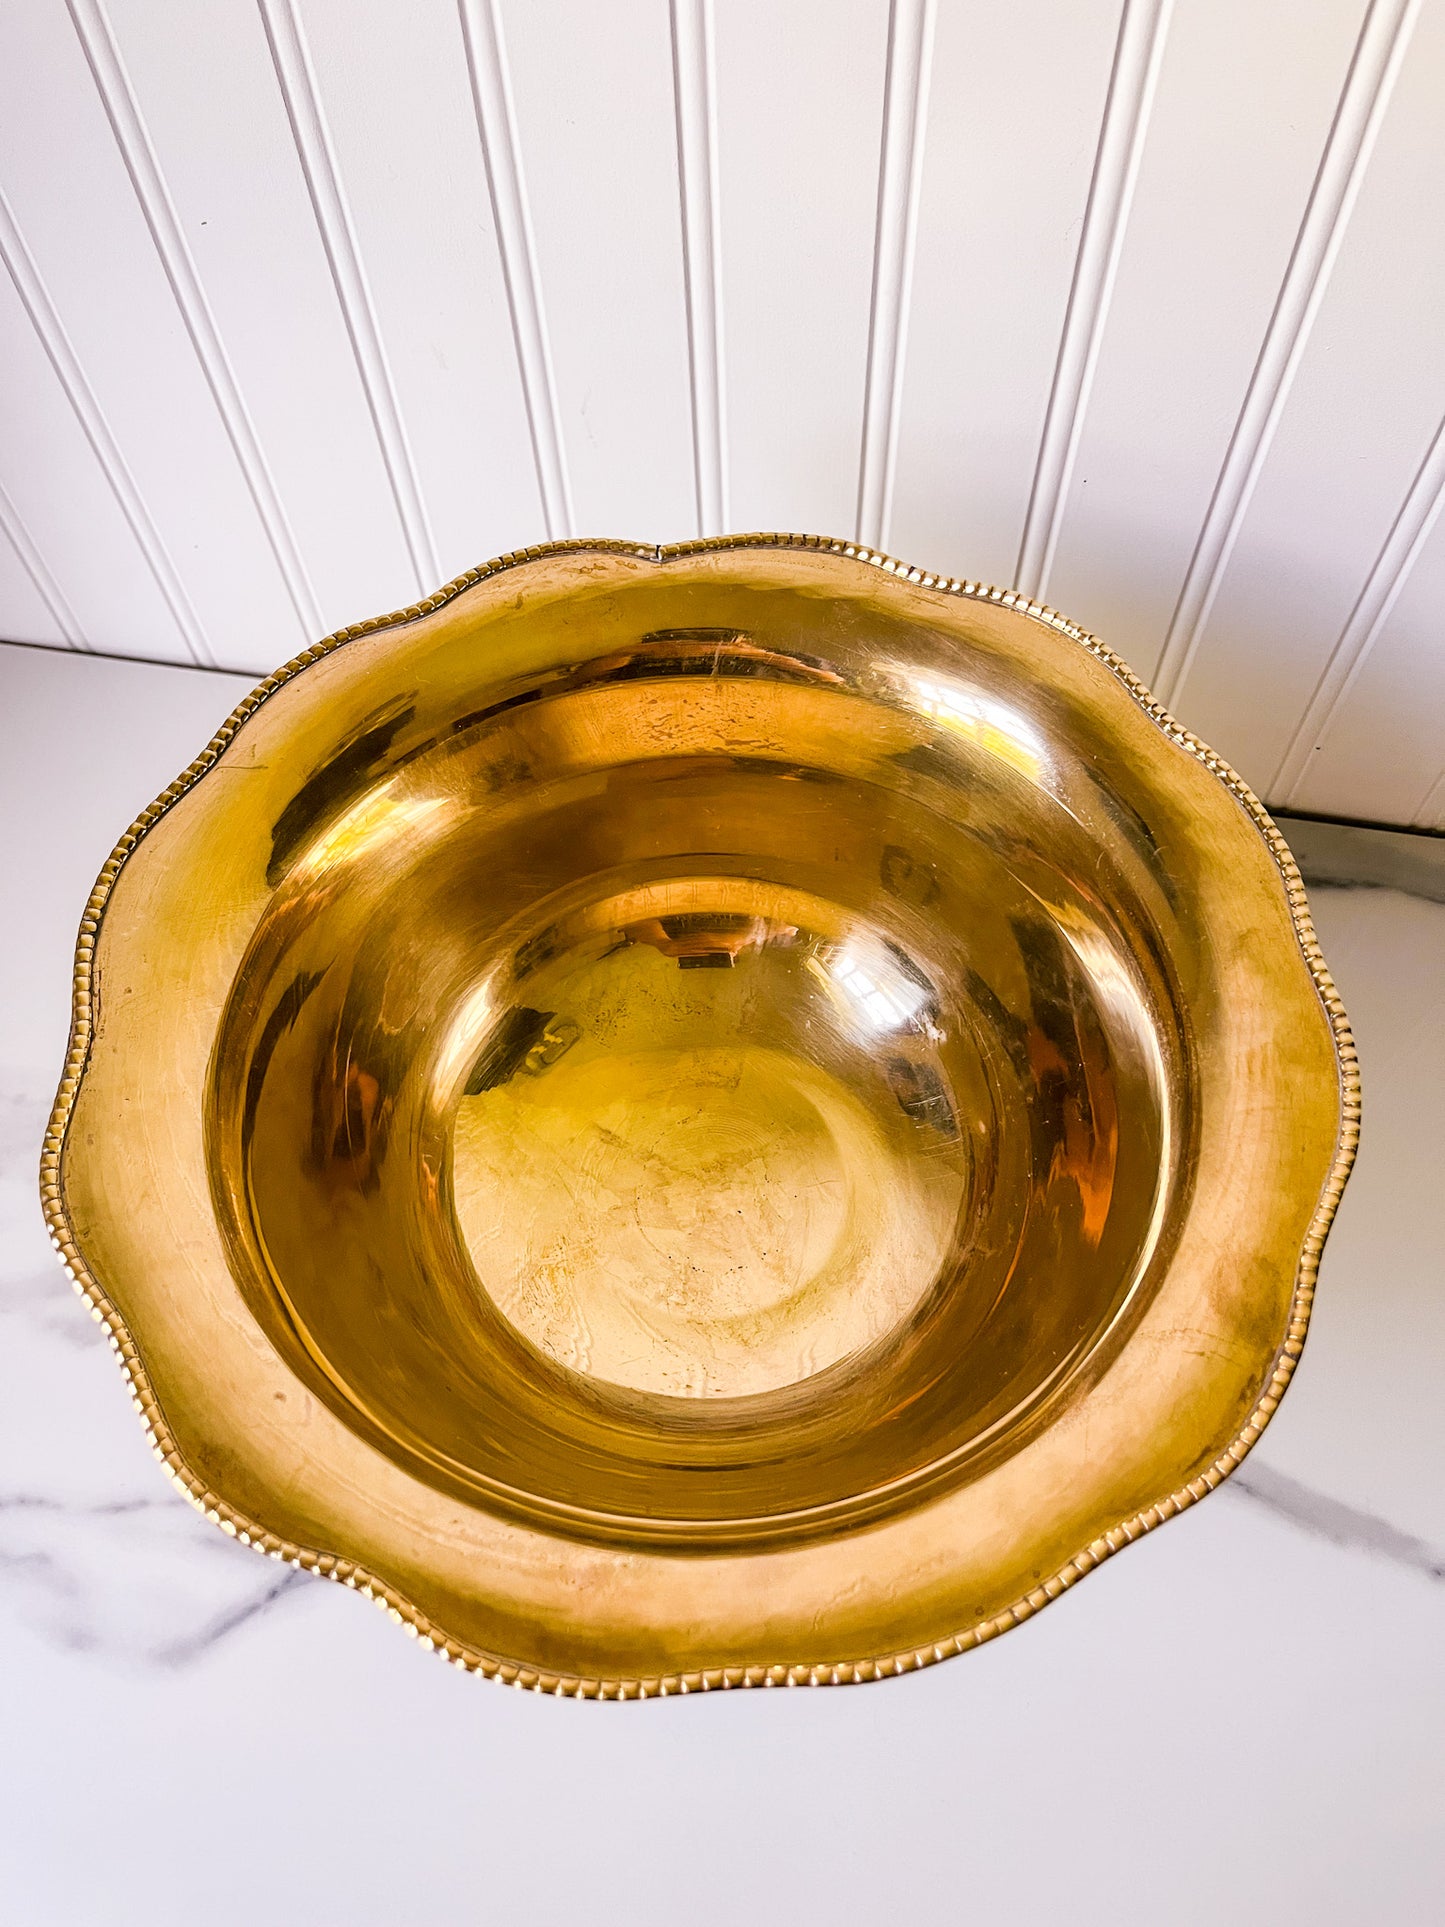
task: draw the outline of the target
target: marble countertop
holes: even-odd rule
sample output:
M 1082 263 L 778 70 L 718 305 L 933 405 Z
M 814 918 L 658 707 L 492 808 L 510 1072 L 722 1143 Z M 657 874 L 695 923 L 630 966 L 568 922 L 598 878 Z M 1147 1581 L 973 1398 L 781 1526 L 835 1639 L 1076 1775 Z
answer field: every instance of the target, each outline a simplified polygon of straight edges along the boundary
M 247 684 L 241 678 L 0 646 L 0 786 L 9 833 L 0 876 L 0 1336 L 0 1684 L 5 1712 L 0 1848 L 5 1917 L 18 1927 L 327 1922 L 727 1923 L 1132 1922 L 1414 1923 L 1440 1917 L 1445 1876 L 1445 1188 L 1445 905 L 1395 888 L 1327 888 L 1312 895 L 1322 942 L 1356 1027 L 1366 1084 L 1363 1150 L 1327 1252 L 1312 1331 L 1299 1377 L 1261 1445 L 1221 1492 L 1109 1564 L 1033 1624 L 945 1666 L 869 1689 L 707 1697 L 609 1709 L 526 1696 L 446 1669 L 354 1595 L 258 1558 L 203 1523 L 158 1473 L 104 1342 L 55 1263 L 35 1200 L 37 1147 L 65 1044 L 70 950 L 83 901 L 119 830 L 192 756 Z

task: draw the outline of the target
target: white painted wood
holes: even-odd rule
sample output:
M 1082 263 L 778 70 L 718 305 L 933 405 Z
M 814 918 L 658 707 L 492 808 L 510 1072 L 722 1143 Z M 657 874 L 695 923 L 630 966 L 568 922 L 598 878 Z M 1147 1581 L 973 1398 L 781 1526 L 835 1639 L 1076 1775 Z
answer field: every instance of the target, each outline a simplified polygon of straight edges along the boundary
M 906 358 L 919 199 L 930 97 L 930 74 L 935 22 L 934 0 L 896 0 L 891 8 L 887 61 L 856 526 L 857 539 L 875 550 L 888 548 L 896 465 L 902 382 Z
M 1413 826 L 1445 832 L 1445 767 L 1442 767 L 1441 774 L 1432 785 L 1413 820 Z
M 184 660 L 185 646 L 142 552 L 8 274 L 0 267 L 0 475 L 17 514 L 75 614 L 80 635 L 118 653 L 165 660 Z M 21 601 L 0 603 L 0 633 L 18 641 L 54 641 L 53 618 L 39 619 L 32 596 L 21 589 Z
M 8 202 L 0 194 L 0 254 L 27 317 L 146 562 L 192 661 L 205 667 L 213 664 L 212 650 L 193 605 L 108 420 L 104 405 L 82 366 L 63 317 Z
M 7 607 L 15 611 L 17 632 L 28 632 L 36 642 L 57 649 L 71 648 L 47 602 L 39 592 L 33 575 L 18 551 L 5 505 L 0 502 L 0 594 Z
M 1268 799 L 1274 797 L 1298 730 L 1343 636 L 1347 649 L 1368 636 L 1348 637 L 1352 614 L 1390 538 L 1437 428 L 1445 399 L 1445 225 L 1426 213 L 1445 204 L 1445 117 L 1440 110 L 1445 58 L 1445 7 L 1426 7 L 1417 28 L 1416 57 L 1402 68 L 1306 347 L 1299 357 L 1289 398 L 1252 484 L 1251 496 L 1178 705 L 1194 729 L 1216 745 Z M 1399 743 L 1414 742 L 1417 756 L 1433 738 L 1435 763 L 1445 759 L 1445 710 L 1399 716 Z M 1412 779 L 1418 800 L 1432 772 L 1418 765 Z
M 23 293 L 61 381 L 161 591 L 185 656 L 200 662 L 234 661 L 258 624 L 294 635 L 295 620 L 266 539 L 162 269 L 75 30 L 63 6 L 48 4 L 0 10 L 0 177 L 24 245 Z M 169 654 L 175 645 L 161 632 L 150 653 Z
M 1438 645 L 1445 577 L 1438 575 L 1445 548 L 1432 540 L 1445 504 L 1445 425 L 1441 423 L 1316 687 L 1269 789 L 1280 804 L 1306 807 L 1325 776 L 1342 796 L 1347 788 L 1368 798 L 1345 812 L 1368 817 L 1384 809 L 1396 820 L 1420 821 L 1427 801 L 1409 799 L 1409 784 L 1418 785 L 1419 756 L 1408 757 L 1401 772 L 1398 733 L 1385 724 L 1374 740 L 1360 744 L 1360 725 L 1392 679 L 1415 677 L 1417 685 L 1413 698 L 1399 690 L 1403 729 L 1417 732 L 1422 721 L 1427 734 L 1419 749 L 1427 757 L 1437 743 L 1445 750 L 1445 654 Z M 1382 640 L 1386 648 L 1385 676 L 1360 687 Z M 1350 766 L 1346 744 L 1370 752 L 1365 771 Z M 1418 582 L 1415 574 L 1423 556 L 1432 564 Z M 1397 612 L 1418 634 L 1396 624 Z M 1402 610 L 1400 599 L 1413 589 L 1414 594 Z M 1426 628 L 1433 608 L 1435 633 Z
M 1275 803 L 1397 822 L 1445 819 L 1445 334 L 1445 0 L 501 0 L 205 0 L 28 0 L 0 17 L 0 637 L 262 671 L 329 628 L 406 603 L 490 554 L 575 532 L 667 539 L 753 526 L 847 534 L 932 568 L 1025 586 L 1102 634 Z
M 414 4 L 356 7 L 351 0 L 304 0 L 302 13 L 359 246 L 437 553 L 439 583 L 500 552 L 540 539 L 544 520 L 512 325 L 456 0 L 414 0 Z
M 697 531 L 672 51 L 666 0 L 612 0 L 604 7 L 578 8 L 573 0 L 509 0 L 502 10 L 513 97 L 576 532 L 669 541 Z
M 159 165 L 142 114 L 101 0 L 67 0 L 71 19 L 80 40 L 151 237 L 295 609 L 304 628 L 317 632 L 320 620 L 312 585 L 215 321 Z
M 80 623 L 12 499 L 0 485 L 0 568 L 0 591 L 19 614 L 20 623 L 36 641 L 77 649 L 85 647 Z
M 1125 0 L 1066 314 L 1014 578 L 1017 586 L 1038 601 L 1047 599 L 1061 521 L 1107 320 L 1167 39 L 1173 0 Z
M 417 595 L 424 595 L 440 574 L 434 539 L 420 490 L 414 459 L 399 408 L 388 355 L 381 333 L 346 194 L 338 170 L 329 125 L 296 0 L 258 0 L 266 38 L 322 243 L 415 575 Z
M 1419 11 L 1419 0 L 1372 0 L 1299 233 L 1166 639 L 1157 674 L 1163 699 L 1173 701 L 1186 682 L 1225 573 L 1323 301 Z
M 414 599 L 418 586 L 277 78 L 256 0 L 211 0 L 205 8 L 157 8 L 147 0 L 106 0 L 116 38 L 210 305 L 308 568 L 325 630 Z M 247 624 L 244 650 L 227 657 L 232 665 L 267 670 L 310 639 L 290 614 Z M 183 332 L 169 364 L 176 384 L 196 366 Z M 202 383 L 197 409 L 218 420 Z M 164 452 L 169 431 L 156 422 L 151 434 Z M 181 330 L 172 301 L 170 329 Z
M 670 0 L 674 95 L 685 287 L 697 533 L 704 536 L 725 532 L 729 525 L 718 184 L 715 36 L 711 0 Z
M 1085 0 L 1063 9 L 1052 0 L 1017 0 L 1017 4 L 971 8 L 942 4 L 937 17 L 906 356 L 901 387 L 897 465 L 889 541 L 900 554 L 921 566 L 1009 585 L 1014 574 L 1060 345 L 1119 25 L 1119 0 Z
M 574 522 L 557 399 L 520 154 L 505 43 L 497 0 L 458 0 L 464 48 L 509 303 L 547 533 L 555 540 L 573 535 Z
M 1313 753 L 1289 795 L 1296 808 L 1445 831 L 1445 519 L 1437 517 L 1410 570 L 1406 573 L 1370 647 L 1353 667 L 1352 678 L 1318 733 L 1305 739 Z
M 1362 0 L 1181 1 L 1174 11 L 1127 233 L 1062 518 L 1048 597 L 1115 646 L 1147 680 L 1157 676 L 1159 661 L 1283 281 L 1358 35 Z
M 888 25 L 888 0 L 728 0 L 715 15 L 719 177 L 731 521 L 739 529 L 775 528 L 852 535 L 856 518 Z

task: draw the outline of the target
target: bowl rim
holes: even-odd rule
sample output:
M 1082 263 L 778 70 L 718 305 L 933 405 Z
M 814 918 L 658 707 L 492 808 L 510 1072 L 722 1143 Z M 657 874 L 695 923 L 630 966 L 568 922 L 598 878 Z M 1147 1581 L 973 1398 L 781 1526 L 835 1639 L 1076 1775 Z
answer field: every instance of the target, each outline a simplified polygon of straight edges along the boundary
M 1175 720 L 1122 658 L 1080 625 L 1021 592 L 921 569 L 862 544 L 817 536 L 762 531 L 659 544 L 577 537 L 507 552 L 458 576 L 415 604 L 335 630 L 265 677 L 233 708 L 204 749 L 134 821 L 117 842 L 87 900 L 75 945 L 70 1030 L 66 1059 L 41 1149 L 40 1194 L 50 1240 L 91 1318 L 104 1329 L 153 1453 L 183 1497 L 222 1531 L 262 1554 L 358 1590 L 422 1645 L 463 1670 L 531 1690 L 587 1699 L 625 1700 L 740 1687 L 861 1683 L 920 1669 L 975 1647 L 1024 1622 L 1122 1548 L 1215 1490 L 1245 1460 L 1276 1410 L 1303 1352 L 1321 1255 L 1357 1151 L 1361 1108 L 1360 1070 L 1348 1018 L 1319 947 L 1298 868 L 1284 838 L 1258 797 L 1225 760 Z M 93 968 L 100 923 L 121 870 L 152 828 L 213 769 L 243 724 L 276 691 L 349 642 L 429 615 L 487 579 L 533 561 L 595 554 L 634 558 L 659 564 L 716 553 L 754 549 L 807 550 L 848 559 L 925 589 L 1015 611 L 1084 649 L 1106 668 L 1165 738 L 1190 754 L 1232 794 L 1257 832 L 1281 875 L 1293 930 L 1329 1026 L 1339 1084 L 1338 1122 L 1332 1161 L 1302 1241 L 1284 1335 L 1250 1416 L 1216 1458 L 1191 1480 L 1099 1535 L 1029 1591 L 987 1618 L 928 1645 L 843 1662 L 735 1665 L 616 1679 L 555 1671 L 490 1653 L 442 1629 L 394 1586 L 355 1561 L 289 1541 L 238 1510 L 193 1472 L 170 1431 L 127 1323 L 89 1269 L 69 1218 L 63 1172 L 69 1126 L 87 1066 L 94 1032 Z

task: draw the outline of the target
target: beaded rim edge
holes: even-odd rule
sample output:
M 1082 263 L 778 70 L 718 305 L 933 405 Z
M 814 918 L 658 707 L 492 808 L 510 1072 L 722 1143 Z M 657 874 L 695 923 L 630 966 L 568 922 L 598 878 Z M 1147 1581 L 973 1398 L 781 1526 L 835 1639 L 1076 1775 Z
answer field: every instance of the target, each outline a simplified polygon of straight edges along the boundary
M 222 1531 L 268 1557 L 352 1588 L 371 1599 L 410 1637 L 455 1666 L 518 1688 L 583 1699 L 626 1700 L 739 1688 L 862 1683 L 912 1672 L 982 1645 L 1027 1620 L 1126 1545 L 1204 1498 L 1243 1462 L 1279 1405 L 1304 1347 L 1321 1254 L 1358 1147 L 1361 1102 L 1358 1059 L 1347 1017 L 1317 942 L 1298 866 L 1259 798 L 1225 761 L 1176 721 L 1116 653 L 1066 617 L 1019 592 L 927 572 L 862 545 L 814 536 L 764 532 L 658 545 L 581 538 L 514 550 L 457 577 L 429 597 L 392 614 L 353 623 L 310 646 L 257 685 L 230 713 L 204 750 L 129 827 L 105 864 L 86 904 L 75 949 L 71 1029 L 65 1065 L 44 1139 L 40 1169 L 41 1199 L 52 1244 L 94 1321 L 103 1325 L 154 1455 L 183 1496 Z M 985 1621 L 927 1646 L 832 1664 L 784 1663 L 721 1667 L 637 1678 L 604 1678 L 559 1673 L 499 1657 L 452 1636 L 398 1592 L 354 1561 L 289 1542 L 237 1511 L 190 1471 L 171 1436 L 128 1327 L 86 1266 L 67 1217 L 60 1178 L 68 1124 L 87 1062 L 92 1034 L 92 971 L 97 933 L 109 894 L 124 863 L 153 825 L 215 765 L 243 723 L 278 689 L 323 657 L 352 640 L 426 616 L 487 578 L 532 561 L 568 554 L 623 554 L 661 564 L 699 554 L 751 548 L 808 549 L 858 561 L 926 589 L 1017 610 L 1080 645 L 1106 666 L 1165 736 L 1199 760 L 1235 797 L 1260 833 L 1281 874 L 1297 939 L 1331 1027 L 1340 1085 L 1340 1121 L 1333 1162 L 1302 1244 L 1286 1332 L 1251 1415 L 1233 1440 L 1201 1474 L 1095 1539 L 1040 1585 Z

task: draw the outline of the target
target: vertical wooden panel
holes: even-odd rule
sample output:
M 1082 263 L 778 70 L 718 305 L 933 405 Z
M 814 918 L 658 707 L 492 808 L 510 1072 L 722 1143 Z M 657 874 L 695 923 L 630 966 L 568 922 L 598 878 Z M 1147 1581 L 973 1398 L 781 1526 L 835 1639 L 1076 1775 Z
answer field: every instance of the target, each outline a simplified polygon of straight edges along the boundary
M 669 541 L 695 532 L 676 125 L 667 0 L 611 0 L 606 7 L 578 8 L 572 0 L 511 0 L 502 11 L 517 123 L 577 532 Z
M 488 554 L 571 531 L 672 539 L 703 528 L 792 527 L 856 536 L 934 568 L 1022 583 L 1099 631 L 1278 802 L 1392 820 L 1445 813 L 1439 600 L 1445 416 L 1445 0 L 614 0 L 206 0 L 38 0 L 0 12 L 0 234 L 18 278 L 0 281 L 0 635 L 264 669 L 321 630 L 407 601 Z
M 50 573 L 10 498 L 0 488 L 0 639 L 44 644 L 56 648 L 72 648 L 75 625 L 58 613 L 50 598 L 56 593 L 47 579 Z
M 723 352 L 717 138 L 716 63 L 712 0 L 669 0 L 677 138 L 678 187 L 682 222 L 696 525 L 698 535 L 713 536 L 729 528 Z
M 157 658 L 186 660 L 185 644 L 80 427 L 7 274 L 0 270 L 0 480 L 75 615 L 82 634 L 98 648 Z M 0 637 L 23 641 L 48 641 L 52 632 L 33 627 L 34 603 L 21 591 L 19 600 L 0 600 Z
M 157 626 L 149 653 L 237 662 L 258 628 L 282 635 L 286 649 L 295 644 L 295 620 L 252 501 L 189 343 L 71 21 L 62 7 L 7 8 L 0 16 L 0 175 L 55 320 L 42 325 L 61 360 L 71 349 L 83 375 L 85 416 L 144 548 L 173 619 Z M 85 531 L 77 528 L 71 540 L 83 552 Z
M 888 549 L 894 492 L 919 202 L 930 95 L 935 16 L 934 0 L 892 0 L 890 16 L 859 470 L 856 540 L 873 549 Z
M 1045 0 L 1023 0 L 1015 6 L 941 7 L 936 29 L 890 546 L 924 566 L 1011 585 L 1069 294 L 1118 26 L 1118 0 L 1090 0 L 1063 10 Z
M 1153 674 L 1296 235 L 1358 30 L 1361 0 L 1280 0 L 1264 8 L 1249 0 L 1176 5 L 1049 586 L 1048 599 L 1097 631 L 1147 679 Z
M 1413 51 L 1391 100 L 1325 295 L 1185 687 L 1178 698 L 1181 710 L 1262 792 L 1273 794 L 1297 728 L 1435 432 L 1445 398 L 1445 222 L 1421 219 L 1421 210 L 1445 206 L 1445 116 L 1441 112 L 1441 78 L 1445 73 L 1445 8 L 1423 13 Z
M 346 0 L 305 0 L 303 15 L 405 428 L 412 449 L 443 579 L 509 548 L 544 539 L 545 532 L 485 171 L 454 0 L 417 0 L 405 7 L 357 7 Z
M 1314 751 L 1288 797 L 1295 807 L 1321 813 L 1338 813 L 1363 819 L 1445 829 L 1445 794 L 1432 793 L 1445 770 L 1445 519 L 1437 519 L 1420 555 L 1406 578 L 1354 683 L 1320 735 L 1306 746 Z
M 717 96 L 727 421 L 732 525 L 739 529 L 772 528 L 850 534 L 856 517 L 888 18 L 887 0 L 726 0 L 716 11 Z
M 116 37 L 206 293 L 315 589 L 323 625 L 328 628 L 415 598 L 417 586 L 258 11 L 252 0 L 214 0 L 203 9 L 156 9 L 142 0 L 109 0 Z M 245 653 L 228 660 L 269 667 L 293 646 L 296 618 L 252 628 Z M 167 357 L 168 378 L 179 383 L 195 359 L 183 339 Z

